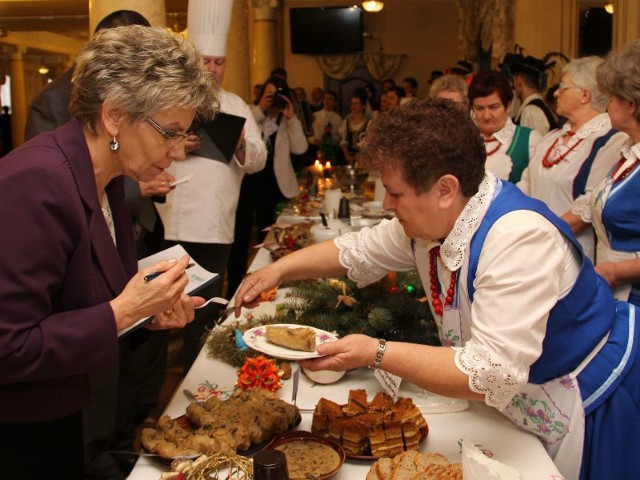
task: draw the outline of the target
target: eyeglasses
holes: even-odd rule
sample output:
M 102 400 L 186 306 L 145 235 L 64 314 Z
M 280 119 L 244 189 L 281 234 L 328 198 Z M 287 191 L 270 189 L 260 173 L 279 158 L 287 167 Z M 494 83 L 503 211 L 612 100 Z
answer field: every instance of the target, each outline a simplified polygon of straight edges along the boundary
M 575 85 L 563 83 L 564 82 L 560 82 L 558 85 L 558 89 L 557 90 L 558 92 L 562 92 L 569 89 L 576 89 L 583 90 L 583 88 Z
M 172 132 L 167 131 L 167 130 L 151 118 L 150 117 L 146 117 L 143 119 L 168 141 L 166 142 L 178 143 L 187 139 L 189 135 L 188 134 L 184 134 Z

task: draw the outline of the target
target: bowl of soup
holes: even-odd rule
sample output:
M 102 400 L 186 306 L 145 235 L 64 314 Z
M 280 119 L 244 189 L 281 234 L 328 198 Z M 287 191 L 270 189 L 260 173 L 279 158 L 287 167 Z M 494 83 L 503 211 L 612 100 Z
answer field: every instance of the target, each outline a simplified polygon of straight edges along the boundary
M 290 431 L 275 437 L 264 449 L 274 449 L 282 451 L 286 455 L 288 472 L 290 480 L 307 480 L 308 472 L 321 480 L 328 480 L 336 475 L 344 463 L 346 456 L 341 446 L 330 440 L 321 437 L 307 431 Z

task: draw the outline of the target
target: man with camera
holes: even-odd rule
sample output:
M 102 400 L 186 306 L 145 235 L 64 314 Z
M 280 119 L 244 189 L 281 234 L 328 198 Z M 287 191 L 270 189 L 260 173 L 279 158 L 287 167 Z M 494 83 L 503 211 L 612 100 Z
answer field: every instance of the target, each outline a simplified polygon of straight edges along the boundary
M 236 217 L 235 238 L 229 261 L 228 272 L 228 281 L 229 291 L 234 291 L 241 282 L 247 268 L 248 254 L 254 217 L 258 232 L 258 242 L 262 242 L 267 233 L 263 230 L 272 225 L 276 218 L 275 210 L 278 204 L 296 196 L 298 192 L 298 184 L 291 158 L 292 154 L 299 155 L 307 151 L 308 143 L 301 123 L 294 110 L 290 89 L 283 78 L 273 76 L 264 83 L 258 104 L 251 107 L 255 119 L 262 133 L 262 137 L 267 147 L 267 159 L 265 167 L 262 171 L 244 177 Z

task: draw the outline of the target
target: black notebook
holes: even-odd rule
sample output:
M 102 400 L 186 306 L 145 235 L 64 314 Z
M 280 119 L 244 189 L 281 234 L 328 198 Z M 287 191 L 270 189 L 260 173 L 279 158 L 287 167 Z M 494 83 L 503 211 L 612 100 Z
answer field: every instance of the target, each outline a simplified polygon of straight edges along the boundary
M 223 112 L 217 112 L 213 120 L 203 122 L 198 120 L 194 124 L 190 130 L 194 131 L 200 136 L 202 144 L 200 148 L 191 152 L 191 154 L 196 155 L 229 164 L 235 151 L 246 120 L 244 117 L 238 116 Z

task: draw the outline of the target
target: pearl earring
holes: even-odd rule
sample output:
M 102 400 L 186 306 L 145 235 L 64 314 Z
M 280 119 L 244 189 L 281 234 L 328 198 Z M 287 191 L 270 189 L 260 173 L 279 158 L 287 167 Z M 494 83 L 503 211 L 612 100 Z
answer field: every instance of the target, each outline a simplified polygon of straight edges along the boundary
M 120 145 L 118 141 L 115 136 L 114 136 L 112 140 L 109 143 L 109 147 L 112 152 L 116 152 L 119 150 L 120 146 Z

